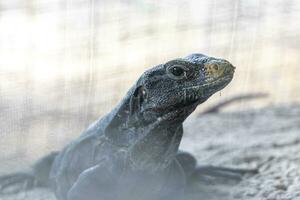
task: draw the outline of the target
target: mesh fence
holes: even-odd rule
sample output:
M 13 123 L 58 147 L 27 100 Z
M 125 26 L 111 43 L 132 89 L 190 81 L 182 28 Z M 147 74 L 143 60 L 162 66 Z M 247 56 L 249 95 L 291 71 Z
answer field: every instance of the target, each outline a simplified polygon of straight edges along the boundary
M 103 0 L 0 0 L 0 136 L 0 150 L 1 170 L 15 162 L 29 163 L 48 151 L 59 148 L 82 131 L 90 123 L 104 113 L 110 110 L 125 93 L 130 86 L 146 68 L 194 52 L 198 52 L 228 59 L 238 68 L 232 84 L 211 99 L 204 107 L 236 94 L 259 92 L 269 92 L 269 98 L 252 104 L 244 103 L 236 104 L 234 109 L 246 109 L 272 103 L 298 102 L 300 98 L 299 70 L 300 54 L 300 2 L 295 0 L 286 1 L 282 0 L 225 0 L 221 1 L 213 0 L 165 0 L 161 1 L 145 0 L 121 0 L 117 1 Z

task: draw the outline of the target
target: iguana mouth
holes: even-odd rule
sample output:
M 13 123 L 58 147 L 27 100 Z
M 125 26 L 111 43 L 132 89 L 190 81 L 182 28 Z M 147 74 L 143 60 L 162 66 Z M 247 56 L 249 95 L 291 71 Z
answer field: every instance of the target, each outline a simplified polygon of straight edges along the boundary
M 222 89 L 232 80 L 233 76 L 233 74 L 231 74 L 221 77 L 214 81 L 199 85 L 195 86 L 188 87 L 183 89 L 184 91 L 184 97 L 181 103 L 180 104 L 185 106 L 189 106 L 189 105 L 198 103 L 198 101 L 200 101 L 204 97 L 208 95 L 210 96 L 212 94 Z M 195 91 L 190 91 L 190 90 L 194 90 Z

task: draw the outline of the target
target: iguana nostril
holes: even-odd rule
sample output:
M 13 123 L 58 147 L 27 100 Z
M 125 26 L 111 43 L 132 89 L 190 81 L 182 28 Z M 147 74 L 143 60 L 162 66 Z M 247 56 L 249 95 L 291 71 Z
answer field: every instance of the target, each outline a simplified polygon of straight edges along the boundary
M 211 60 L 205 64 L 204 65 L 204 69 L 205 73 L 207 76 L 207 78 L 214 78 L 211 80 L 213 80 L 220 77 L 228 75 L 233 75 L 235 70 L 235 67 L 229 62 L 225 60 Z
M 217 61 L 214 61 L 210 62 L 206 64 L 205 65 L 205 70 L 208 76 L 215 78 L 222 76 L 224 72 L 226 69 L 226 65 L 225 63 L 215 62 Z
M 213 64 L 212 66 L 215 71 L 218 71 L 219 69 L 218 65 L 217 64 Z

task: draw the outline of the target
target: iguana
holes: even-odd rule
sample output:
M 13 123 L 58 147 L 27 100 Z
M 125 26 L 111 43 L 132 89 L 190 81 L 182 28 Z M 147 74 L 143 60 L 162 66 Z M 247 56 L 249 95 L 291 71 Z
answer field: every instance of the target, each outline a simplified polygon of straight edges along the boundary
M 172 60 L 154 67 L 144 72 L 116 107 L 110 112 L 97 120 L 92 124 L 76 139 L 59 152 L 53 153 L 43 158 L 34 165 L 32 173 L 22 173 L 5 176 L 0 179 L 3 192 L 16 183 L 25 183 L 25 189 L 29 189 L 35 186 L 44 186 L 51 187 L 59 200 L 169 200 L 183 200 L 190 177 L 198 173 L 229 177 L 240 177 L 245 171 L 212 166 L 204 167 L 197 167 L 195 158 L 188 153 L 179 152 L 178 148 L 183 134 L 183 122 L 196 108 L 200 104 L 204 102 L 211 96 L 222 89 L 232 80 L 235 68 L 232 64 L 223 59 L 211 57 L 201 54 L 192 54 L 185 57 Z

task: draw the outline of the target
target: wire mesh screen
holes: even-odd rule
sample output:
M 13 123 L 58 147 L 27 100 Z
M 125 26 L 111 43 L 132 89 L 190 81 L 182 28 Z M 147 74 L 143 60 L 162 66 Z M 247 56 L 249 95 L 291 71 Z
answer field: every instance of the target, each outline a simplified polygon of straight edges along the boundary
M 130 86 L 145 69 L 160 63 L 195 52 L 226 58 L 238 68 L 232 84 L 219 95 L 215 95 L 205 106 L 236 94 L 252 92 L 267 92 L 270 97 L 254 104 L 236 104 L 236 109 L 250 108 L 271 103 L 290 102 L 297 102 L 300 98 L 299 70 L 300 56 L 300 2 L 295 0 L 286 1 L 282 0 L 226 0 L 220 1 L 188 0 L 167 0 L 161 1 L 143 0 L 121 0 L 117 1 L 103 0 L 25 0 L 0 0 L 0 126 L 1 170 L 6 170 L 4 165 L 11 168 L 11 163 L 18 161 L 30 163 L 46 152 L 59 148 L 81 132 L 87 125 L 104 113 L 110 110 L 122 97 Z

